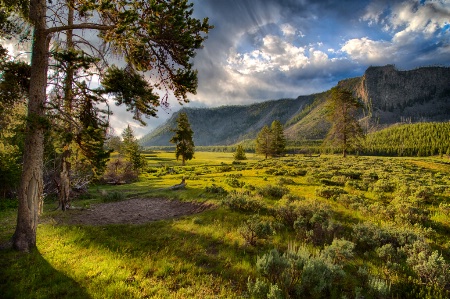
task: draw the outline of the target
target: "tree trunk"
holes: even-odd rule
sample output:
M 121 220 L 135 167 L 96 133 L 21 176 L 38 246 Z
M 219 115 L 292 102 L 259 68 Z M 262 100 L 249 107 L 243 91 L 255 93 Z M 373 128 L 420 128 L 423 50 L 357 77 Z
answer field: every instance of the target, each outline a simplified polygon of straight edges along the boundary
M 19 204 L 16 230 L 13 236 L 13 247 L 17 250 L 24 251 L 28 251 L 36 246 L 36 233 L 38 222 L 39 206 L 42 199 L 43 187 L 43 163 L 45 116 L 44 107 L 46 95 L 48 56 L 48 44 L 45 19 L 46 7 L 46 0 L 30 0 L 30 14 L 34 27 L 31 66 L 31 72 L 26 135 L 24 147 L 22 176 L 18 196 Z
M 70 194 L 71 186 L 70 173 L 71 167 L 70 158 L 72 154 L 70 147 L 71 140 L 66 140 L 63 146 L 63 151 L 61 161 L 60 179 L 59 198 L 59 205 L 64 212 L 70 205 Z M 68 61 L 67 66 L 66 75 L 64 85 L 64 107 L 65 113 L 69 119 L 66 122 L 65 128 L 66 132 L 72 132 L 73 128 L 71 118 L 72 114 L 73 96 L 72 87 L 74 79 L 73 61 Z M 68 26 L 73 25 L 74 13 L 72 0 L 68 0 Z M 67 36 L 66 45 L 67 50 L 73 50 L 73 34 L 72 30 L 67 30 L 66 33 Z
M 60 176 L 59 197 L 59 203 L 60 207 L 64 212 L 70 205 L 70 192 L 71 188 L 70 179 L 70 173 L 71 163 L 67 160 L 69 159 L 71 154 L 69 149 L 64 149 L 64 151 L 62 155 L 61 168 Z

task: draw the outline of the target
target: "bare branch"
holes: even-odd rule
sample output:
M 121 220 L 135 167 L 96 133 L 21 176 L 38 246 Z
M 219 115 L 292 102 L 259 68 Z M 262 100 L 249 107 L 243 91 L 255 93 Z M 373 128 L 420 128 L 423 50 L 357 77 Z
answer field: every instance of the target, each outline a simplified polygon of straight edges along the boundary
M 68 30 L 85 29 L 90 29 L 104 31 L 114 28 L 114 26 L 110 25 L 103 25 L 92 23 L 82 23 L 80 24 L 68 25 L 56 27 L 54 27 L 46 29 L 47 33 L 52 33 L 64 31 Z

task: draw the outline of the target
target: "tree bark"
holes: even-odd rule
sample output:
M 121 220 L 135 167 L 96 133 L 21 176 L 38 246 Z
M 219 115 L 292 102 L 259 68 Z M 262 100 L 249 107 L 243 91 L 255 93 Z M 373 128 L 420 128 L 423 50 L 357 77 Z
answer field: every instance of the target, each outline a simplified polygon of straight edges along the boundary
M 70 175 L 71 167 L 70 158 L 72 154 L 70 147 L 71 140 L 66 140 L 63 149 L 61 160 L 60 182 L 59 195 L 59 205 L 64 212 L 70 205 L 70 198 L 71 184 Z M 72 117 L 72 108 L 73 96 L 72 87 L 74 79 L 73 61 L 68 61 L 67 66 L 66 75 L 64 85 L 64 108 L 66 115 L 70 118 Z M 68 26 L 72 26 L 74 17 L 73 0 L 68 0 Z M 72 30 L 67 30 L 66 35 L 67 36 L 66 45 L 66 50 L 73 50 L 73 34 Z M 72 132 L 73 129 L 71 120 L 70 119 L 66 122 L 66 126 L 65 128 L 66 132 Z
M 42 199 L 43 187 L 43 163 L 45 116 L 44 107 L 46 96 L 48 57 L 48 44 L 45 19 L 46 7 L 46 0 L 30 0 L 30 14 L 34 26 L 31 65 L 30 87 L 28 108 L 27 129 L 24 147 L 22 176 L 18 196 L 19 204 L 16 230 L 13 236 L 13 246 L 16 250 L 23 251 L 28 251 L 36 246 L 36 232 L 38 223 L 39 207 Z

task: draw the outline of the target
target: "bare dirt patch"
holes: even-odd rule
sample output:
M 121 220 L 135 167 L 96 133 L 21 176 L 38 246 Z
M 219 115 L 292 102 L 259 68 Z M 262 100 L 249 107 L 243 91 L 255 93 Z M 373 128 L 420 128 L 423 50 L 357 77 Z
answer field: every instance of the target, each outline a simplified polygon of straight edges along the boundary
M 124 201 L 98 204 L 92 205 L 91 209 L 80 209 L 68 210 L 64 212 L 53 218 L 59 223 L 66 224 L 98 225 L 117 224 L 142 224 L 158 220 L 169 219 L 199 213 L 212 207 L 211 205 L 173 200 L 156 198 L 152 199 L 132 199 Z

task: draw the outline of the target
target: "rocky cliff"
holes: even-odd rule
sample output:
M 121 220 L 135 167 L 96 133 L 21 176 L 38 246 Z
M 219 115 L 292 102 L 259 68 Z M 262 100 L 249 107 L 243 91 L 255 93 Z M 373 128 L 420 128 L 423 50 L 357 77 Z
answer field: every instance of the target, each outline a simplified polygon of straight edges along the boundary
M 372 117 L 376 119 L 381 124 L 388 124 L 407 120 L 412 122 L 421 121 L 444 121 L 450 119 L 450 68 L 446 67 L 424 67 L 412 70 L 404 71 L 399 71 L 392 65 L 380 67 L 369 67 L 356 85 L 355 90 L 356 94 L 365 104 Z

